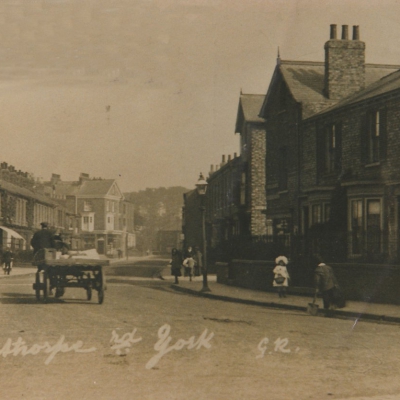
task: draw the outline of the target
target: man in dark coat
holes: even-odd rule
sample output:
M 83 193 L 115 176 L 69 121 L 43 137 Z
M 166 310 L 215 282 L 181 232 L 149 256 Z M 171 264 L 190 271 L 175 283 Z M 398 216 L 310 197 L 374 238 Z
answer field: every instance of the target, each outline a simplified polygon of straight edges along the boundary
M 4 264 L 4 268 L 5 274 L 10 274 L 10 271 L 12 267 L 12 263 L 14 256 L 9 247 L 8 246 L 2 256 L 2 261 Z
M 35 232 L 31 240 L 31 245 L 33 248 L 34 255 L 35 254 L 41 249 L 48 248 L 54 248 L 55 246 L 53 235 L 49 230 L 48 225 L 45 221 L 40 224 L 42 229 L 36 232 Z

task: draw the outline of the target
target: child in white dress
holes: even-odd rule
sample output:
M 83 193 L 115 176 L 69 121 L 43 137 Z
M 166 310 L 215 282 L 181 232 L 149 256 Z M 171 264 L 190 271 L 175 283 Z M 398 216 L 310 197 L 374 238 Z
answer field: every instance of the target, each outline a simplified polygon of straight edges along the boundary
M 288 286 L 288 281 L 290 277 L 286 266 L 289 260 L 284 256 L 280 256 L 275 259 L 276 264 L 277 264 L 273 270 L 274 275 L 273 286 L 277 288 L 278 290 L 279 297 L 286 297 L 286 290 Z

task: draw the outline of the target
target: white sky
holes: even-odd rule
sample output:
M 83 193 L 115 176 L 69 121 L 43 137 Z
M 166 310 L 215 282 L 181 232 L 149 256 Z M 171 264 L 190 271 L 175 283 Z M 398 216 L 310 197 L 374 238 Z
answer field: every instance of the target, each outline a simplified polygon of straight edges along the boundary
M 350 36 L 354 25 L 359 25 L 361 38 L 366 44 L 366 58 L 369 63 L 400 64 L 400 1 L 246 0 L 1 0 L 0 5 L 0 129 L 2 140 L 0 159 L 47 181 L 53 172 L 60 174 L 63 180 L 76 180 L 82 171 L 93 177 L 118 178 L 122 191 L 140 190 L 147 187 L 174 186 L 194 187 L 199 171 L 207 173 L 211 164 L 220 163 L 221 155 L 239 152 L 239 138 L 234 132 L 240 88 L 245 93 L 265 94 L 275 65 L 278 45 L 283 59 L 324 61 L 323 45 L 329 38 L 329 25 L 336 22 L 340 36 L 342 24 L 348 24 Z

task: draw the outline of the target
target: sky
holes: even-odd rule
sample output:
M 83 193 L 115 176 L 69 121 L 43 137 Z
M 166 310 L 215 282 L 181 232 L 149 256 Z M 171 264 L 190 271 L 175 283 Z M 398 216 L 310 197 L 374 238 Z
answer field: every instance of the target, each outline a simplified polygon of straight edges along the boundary
M 200 171 L 207 174 L 211 166 L 220 163 L 222 155 L 239 153 L 239 136 L 234 132 L 240 92 L 265 95 L 275 67 L 278 45 L 282 60 L 324 61 L 324 44 L 329 38 L 330 23 L 344 26 L 360 25 L 360 39 L 366 42 L 366 59 L 367 63 L 400 64 L 400 1 L 318 0 L 13 0 L 1 0 L 0 5 L 0 133 L 2 140 L 0 161 L 14 165 L 16 169 L 32 173 L 38 179 L 49 180 L 52 173 L 60 174 L 62 180 L 77 180 L 81 171 L 93 177 L 115 178 L 124 192 L 160 187 L 179 186 L 193 189 Z

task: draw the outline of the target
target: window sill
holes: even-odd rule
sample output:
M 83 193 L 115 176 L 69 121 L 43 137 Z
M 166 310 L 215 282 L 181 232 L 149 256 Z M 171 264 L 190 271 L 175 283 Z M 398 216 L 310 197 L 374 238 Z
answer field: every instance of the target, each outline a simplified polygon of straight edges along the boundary
M 327 172 L 321 172 L 321 173 L 320 177 L 323 178 L 337 178 L 339 174 L 339 171 L 331 171 Z
M 366 164 L 365 167 L 366 168 L 374 167 L 382 165 L 381 164 L 381 163 L 379 160 L 378 162 L 370 163 Z

